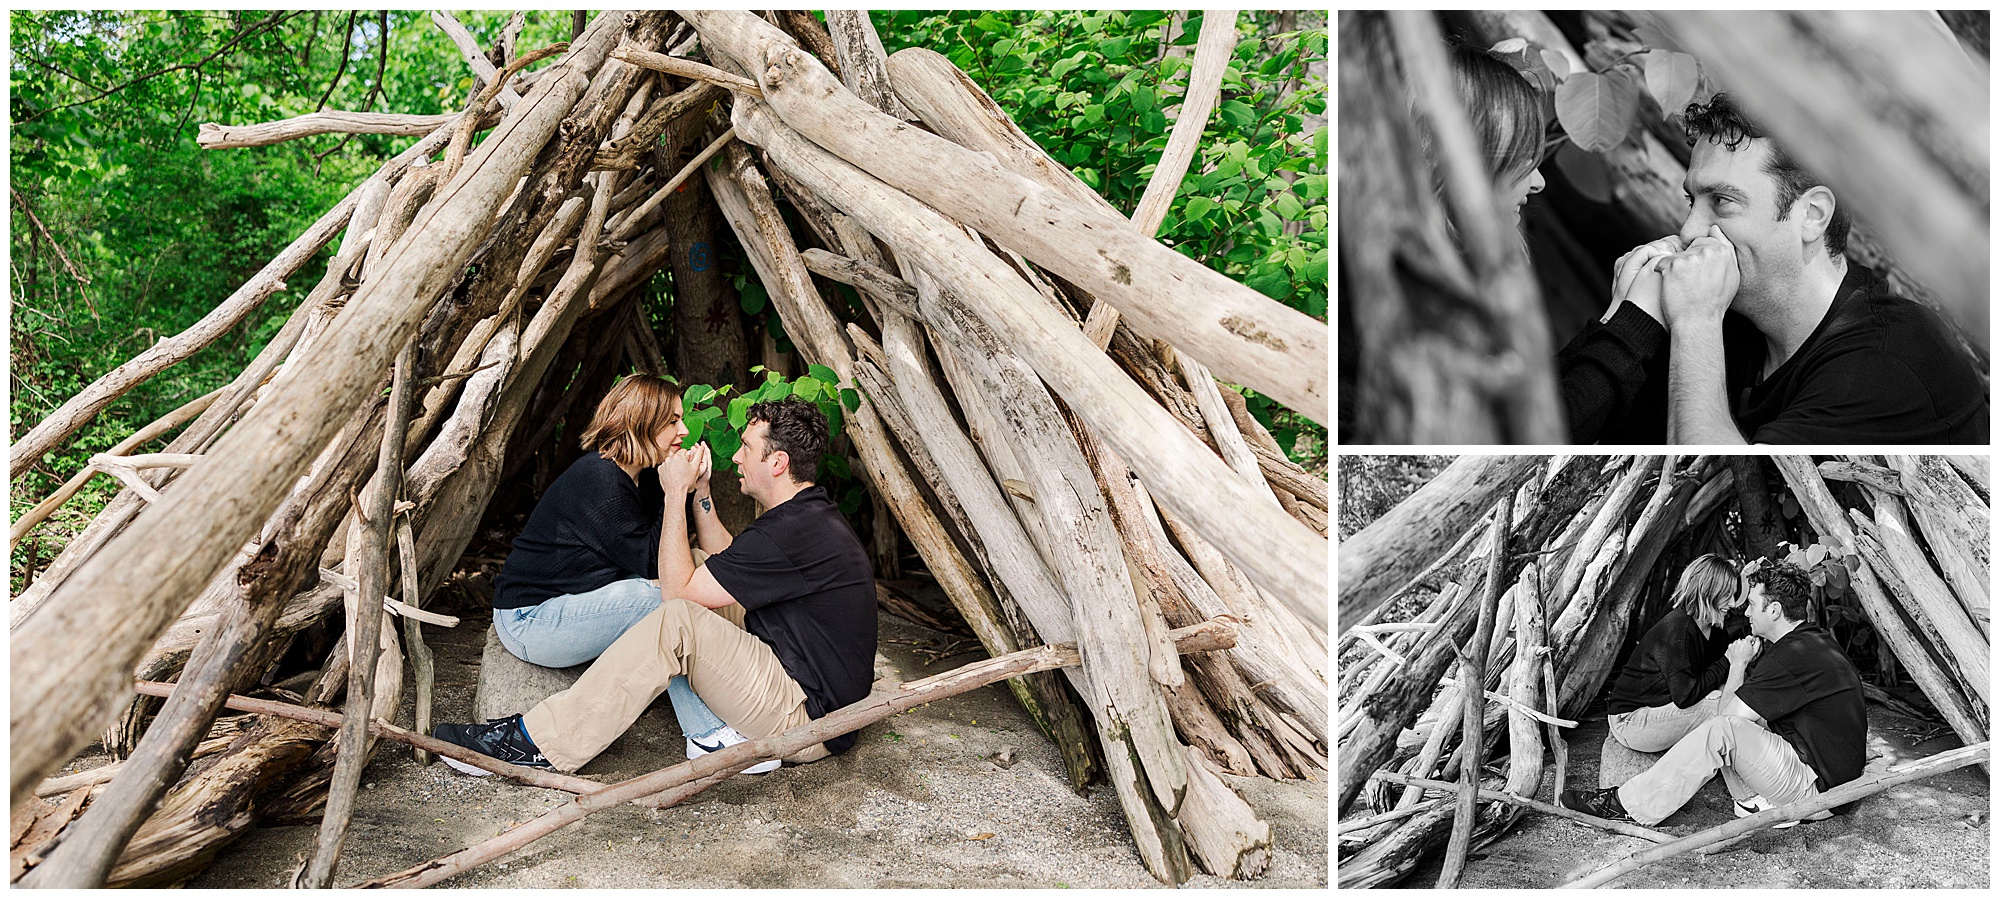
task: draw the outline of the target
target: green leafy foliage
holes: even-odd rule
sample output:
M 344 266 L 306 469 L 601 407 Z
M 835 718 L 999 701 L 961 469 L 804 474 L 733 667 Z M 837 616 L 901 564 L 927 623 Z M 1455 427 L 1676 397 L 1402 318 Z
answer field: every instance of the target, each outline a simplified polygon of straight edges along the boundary
M 1584 152 L 1556 152 L 1555 161 L 1573 181 L 1581 181 L 1580 190 L 1597 202 L 1609 202 L 1609 192 L 1592 189 L 1604 180 L 1601 153 L 1616 148 L 1646 128 L 1647 117 L 1674 119 L 1692 102 L 1705 102 L 1716 90 L 1705 77 L 1696 58 L 1670 45 L 1658 31 L 1642 25 L 1631 39 L 1602 38 L 1618 54 L 1611 64 L 1597 71 L 1575 65 L 1564 53 L 1521 37 L 1505 39 L 1488 48 L 1549 94 L 1555 119 L 1562 133 L 1561 146 Z
M 688 433 L 681 444 L 685 449 L 706 440 L 718 469 L 736 470 L 731 460 L 742 443 L 750 406 L 791 396 L 813 402 L 829 420 L 830 440 L 842 434 L 845 414 L 858 408 L 862 397 L 855 389 L 840 387 L 838 374 L 824 365 L 812 364 L 805 375 L 789 379 L 760 365 L 752 367 L 752 373 L 761 373 L 764 381 L 745 391 L 734 385 L 692 385 L 683 392 L 684 420 Z M 819 478 L 852 479 L 845 459 L 829 453 L 822 456 Z

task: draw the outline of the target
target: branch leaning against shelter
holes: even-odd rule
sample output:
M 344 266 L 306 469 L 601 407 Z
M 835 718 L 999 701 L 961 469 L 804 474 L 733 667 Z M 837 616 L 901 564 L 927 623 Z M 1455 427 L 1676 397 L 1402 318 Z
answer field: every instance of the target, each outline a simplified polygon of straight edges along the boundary
M 841 431 L 871 489 L 991 656 L 1077 644 L 1002 673 L 1081 778 L 1103 765 L 1149 873 L 1172 884 L 1196 871 L 1254 879 L 1270 860 L 1270 826 L 1215 773 L 1317 779 L 1328 768 L 1326 483 L 1292 462 L 1224 380 L 1259 391 L 1315 423 L 1328 417 L 1327 326 L 1158 243 L 1159 200 L 1128 219 L 1039 149 L 967 74 L 929 50 L 884 55 L 866 15 L 758 17 L 744 12 L 599 12 L 566 43 L 516 52 L 519 12 L 490 55 L 448 13 L 433 14 L 480 73 L 462 112 L 435 117 L 329 114 L 251 126 L 202 126 L 205 146 L 244 147 L 337 132 L 419 135 L 203 323 L 95 383 L 13 447 L 16 476 L 128 390 L 215 339 L 340 234 L 339 253 L 284 327 L 228 387 L 149 430 L 186 425 L 160 455 L 106 454 L 97 466 L 128 485 L 13 602 L 12 808 L 38 822 L 14 879 L 34 886 L 175 883 L 271 809 L 330 809 L 307 883 L 331 883 L 362 760 L 398 711 L 403 656 L 424 657 L 419 627 L 393 628 L 380 615 L 451 622 L 421 608 L 454 571 L 494 497 L 567 438 L 626 361 L 659 372 L 646 286 L 693 230 L 675 214 L 718 216 L 745 251 L 799 355 L 833 385 L 861 388 Z M 348 707 L 338 748 L 325 716 L 215 718 L 283 658 L 294 637 L 340 617 L 373 647 L 340 642 L 301 694 L 306 707 Z M 1199 135 L 1238 39 L 1234 14 L 1207 14 L 1177 142 Z M 99 734 L 125 760 L 101 782 L 41 782 Z M 876 696 L 820 720 L 857 729 L 902 698 Z M 1147 196 L 1174 196 L 1192 149 L 1162 161 Z M 726 749 L 683 796 L 761 759 Z M 134 692 L 134 678 L 179 681 L 166 705 Z M 862 303 L 838 302 L 813 275 L 853 282 Z M 837 733 L 747 734 L 762 752 L 779 740 Z M 416 666 L 419 710 L 428 708 L 429 673 Z M 46 808 L 33 797 L 59 787 L 71 799 Z M 685 195 L 715 198 L 690 213 Z

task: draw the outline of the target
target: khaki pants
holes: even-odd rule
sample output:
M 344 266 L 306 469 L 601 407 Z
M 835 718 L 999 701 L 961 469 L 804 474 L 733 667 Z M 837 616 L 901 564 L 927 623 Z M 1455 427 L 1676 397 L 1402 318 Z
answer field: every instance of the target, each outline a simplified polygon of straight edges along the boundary
M 1642 825 L 1653 826 L 1676 812 L 1711 778 L 1720 773 L 1731 796 L 1739 800 L 1760 796 L 1777 806 L 1816 796 L 1816 775 L 1786 740 L 1745 717 L 1720 716 L 1701 723 L 1668 751 L 1653 767 L 1618 788 L 1619 799 L 1632 818 Z
M 1710 693 L 1695 705 L 1685 709 L 1672 705 L 1642 708 L 1630 712 L 1608 715 L 1610 734 L 1623 746 L 1639 752 L 1662 752 L 1673 746 L 1704 721 L 1714 717 L 1719 704 L 1720 694 L 1718 690 Z
M 804 693 L 764 641 L 742 629 L 744 610 L 739 604 L 712 611 L 686 599 L 670 599 L 630 628 L 599 657 L 573 687 L 548 698 L 524 715 L 523 722 L 532 740 L 556 769 L 575 772 L 615 741 L 665 689 L 673 676 L 687 675 L 696 693 L 721 719 L 751 739 L 773 736 L 810 723 Z M 794 763 L 812 762 L 829 754 L 821 743 L 787 758 Z

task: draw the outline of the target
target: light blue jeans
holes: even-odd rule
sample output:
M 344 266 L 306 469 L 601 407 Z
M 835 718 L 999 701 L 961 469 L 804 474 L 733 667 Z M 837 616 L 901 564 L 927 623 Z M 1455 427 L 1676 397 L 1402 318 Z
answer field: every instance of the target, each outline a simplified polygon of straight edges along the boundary
M 615 582 L 586 593 L 556 596 L 535 607 L 494 610 L 494 626 L 501 643 L 519 659 L 544 667 L 567 668 L 597 659 L 622 633 L 661 605 L 661 590 L 651 581 L 635 578 Z M 693 690 L 686 676 L 676 676 L 670 680 L 667 692 L 684 735 L 698 739 L 705 738 L 725 726 Z

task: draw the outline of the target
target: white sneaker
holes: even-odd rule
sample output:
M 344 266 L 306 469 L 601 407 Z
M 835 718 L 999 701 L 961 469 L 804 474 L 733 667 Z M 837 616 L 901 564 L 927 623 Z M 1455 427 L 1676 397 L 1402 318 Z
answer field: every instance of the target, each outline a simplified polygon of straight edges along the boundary
M 1743 818 L 1777 807 L 1759 795 L 1741 800 L 1735 800 L 1733 804 L 1736 817 Z M 1804 820 L 1820 821 L 1831 816 L 1831 811 L 1821 811 L 1808 816 Z M 1786 829 L 1796 826 L 1801 821 L 1793 820 L 1774 825 L 1771 829 L 1778 830 Z
M 690 761 L 703 755 L 718 751 L 726 747 L 746 742 L 749 738 L 725 724 L 722 728 L 707 735 L 699 742 L 691 737 L 686 737 L 686 758 Z M 777 770 L 783 764 L 781 759 L 772 759 L 746 768 L 742 773 L 753 774 L 762 774 Z

